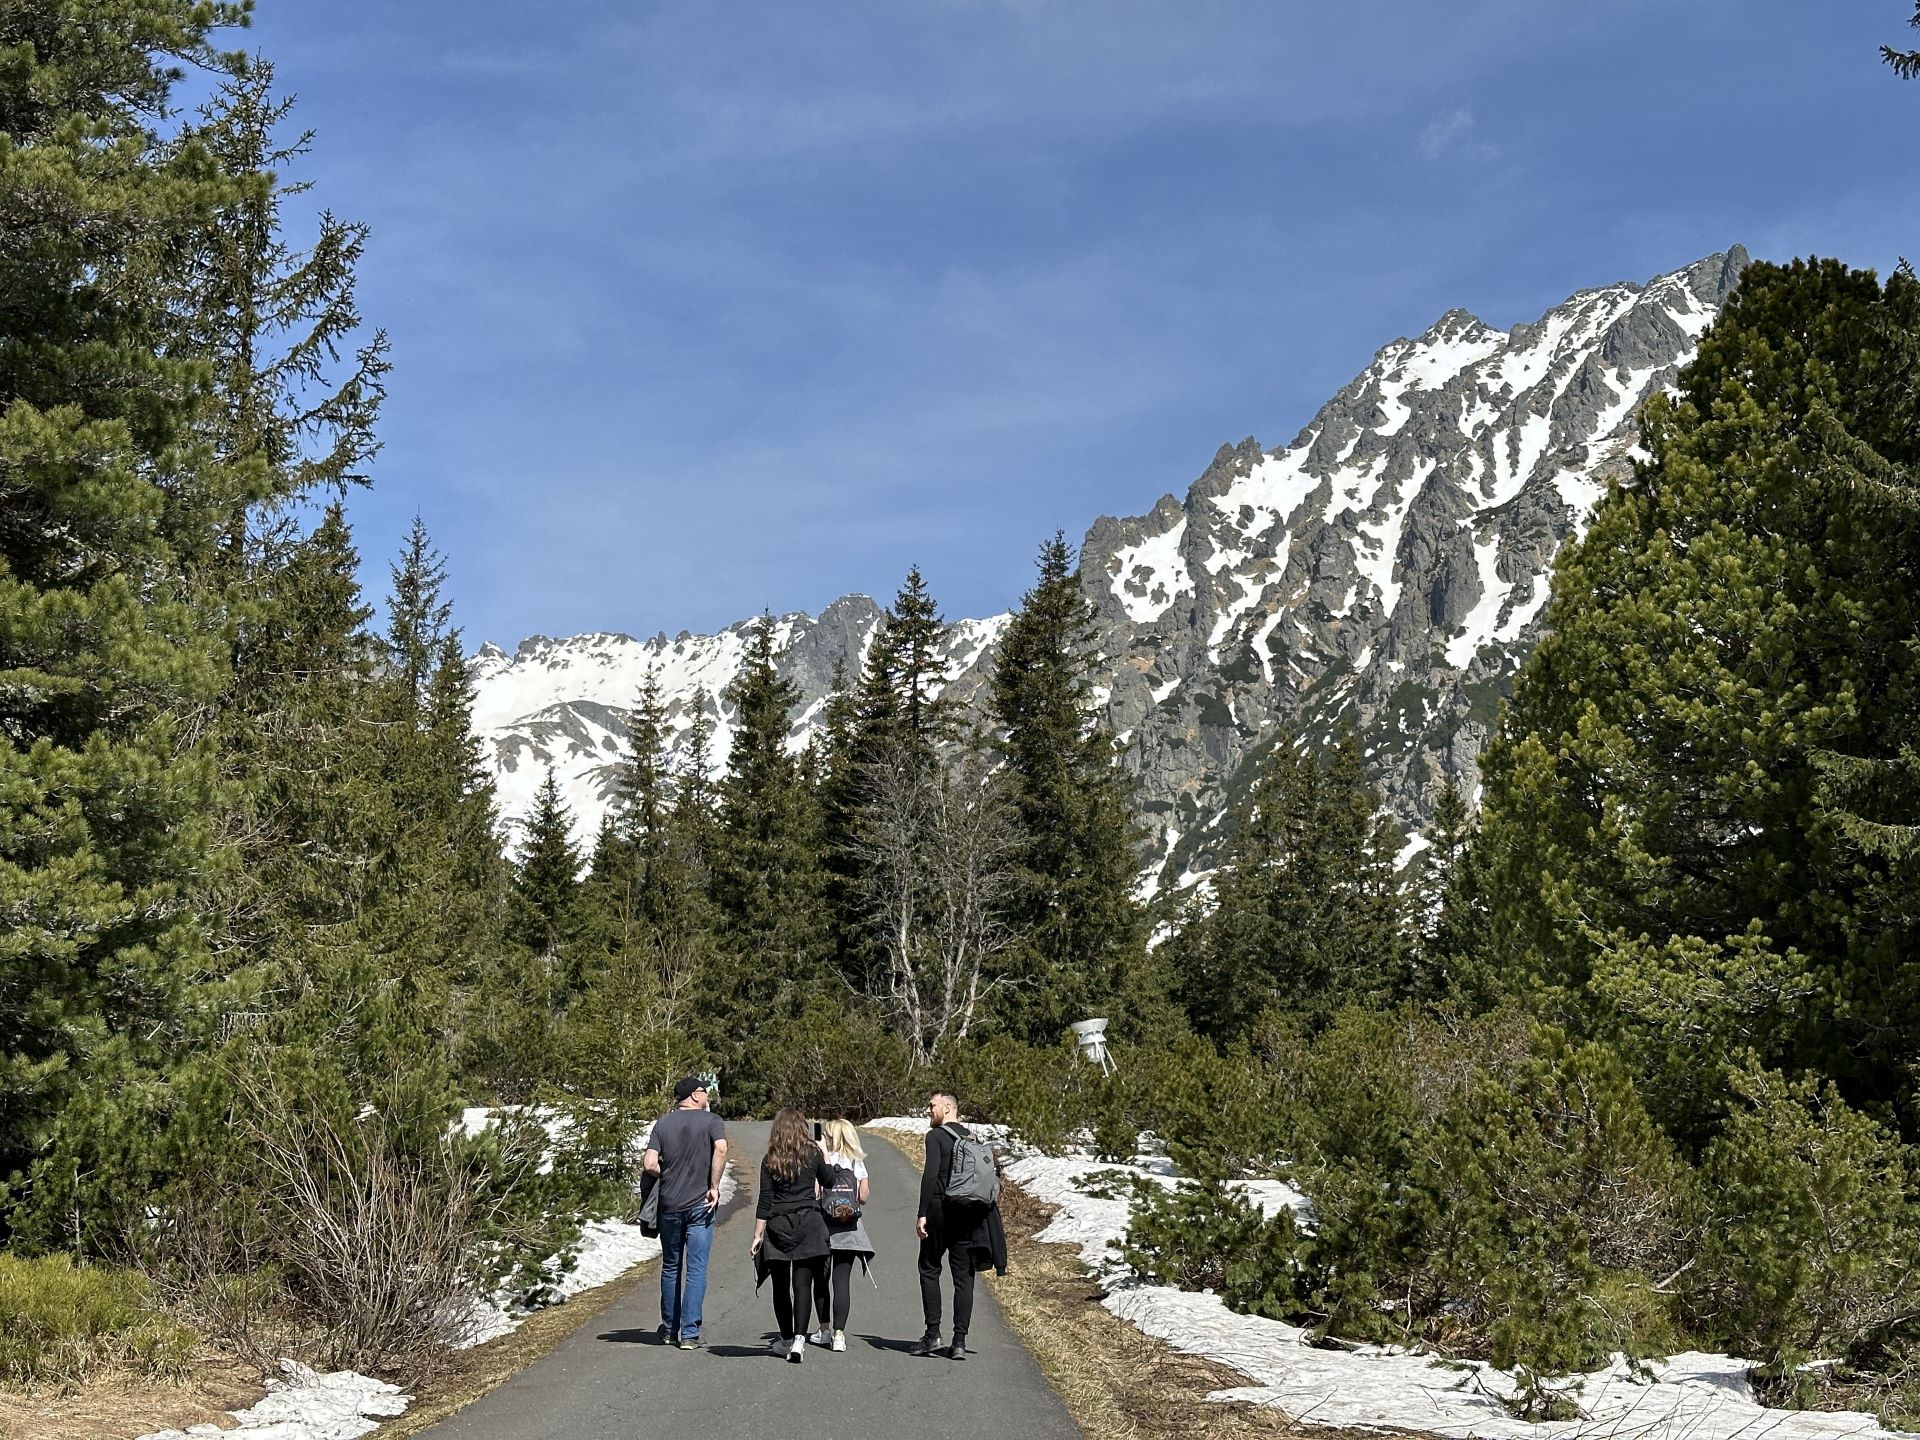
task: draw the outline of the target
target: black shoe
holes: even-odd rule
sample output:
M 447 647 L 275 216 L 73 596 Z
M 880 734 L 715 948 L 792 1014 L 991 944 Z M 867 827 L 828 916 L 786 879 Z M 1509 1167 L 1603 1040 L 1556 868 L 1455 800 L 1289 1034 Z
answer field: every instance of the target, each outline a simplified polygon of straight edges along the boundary
M 966 1337 L 963 1331 L 955 1335 L 952 1343 L 945 1352 L 949 1359 L 958 1361 L 966 1359 L 967 1349 Z
M 934 1354 L 939 1345 L 939 1332 L 935 1330 L 930 1330 L 909 1347 L 909 1354 L 916 1356 L 924 1357 Z

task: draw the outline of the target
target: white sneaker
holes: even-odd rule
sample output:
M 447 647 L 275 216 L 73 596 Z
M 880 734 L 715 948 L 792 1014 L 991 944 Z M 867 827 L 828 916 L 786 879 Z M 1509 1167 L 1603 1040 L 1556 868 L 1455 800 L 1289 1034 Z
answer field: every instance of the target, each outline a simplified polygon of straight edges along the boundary
M 832 1343 L 833 1333 L 828 1327 L 823 1326 L 808 1337 L 810 1342 L 818 1346 L 826 1347 Z
M 833 1352 L 843 1353 L 847 1350 L 845 1332 L 836 1330 L 832 1333 L 831 1348 Z
M 805 1337 L 796 1335 L 790 1342 L 786 1357 L 790 1363 L 802 1363 L 806 1341 Z

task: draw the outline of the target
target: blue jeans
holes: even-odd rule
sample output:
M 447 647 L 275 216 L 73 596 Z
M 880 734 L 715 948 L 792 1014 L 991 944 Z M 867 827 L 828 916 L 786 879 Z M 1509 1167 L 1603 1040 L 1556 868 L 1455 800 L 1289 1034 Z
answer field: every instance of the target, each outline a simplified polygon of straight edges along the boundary
M 697 1338 L 701 1328 L 709 1258 L 713 1234 L 714 1210 L 703 1203 L 682 1211 L 664 1213 L 659 1216 L 659 1235 L 662 1245 L 661 1283 L 661 1319 L 669 1337 Z

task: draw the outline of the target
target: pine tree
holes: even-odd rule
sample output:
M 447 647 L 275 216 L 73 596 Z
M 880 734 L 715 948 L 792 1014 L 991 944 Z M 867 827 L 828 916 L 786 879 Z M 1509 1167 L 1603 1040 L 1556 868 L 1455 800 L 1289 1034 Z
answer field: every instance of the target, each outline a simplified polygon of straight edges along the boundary
M 692 714 L 672 783 L 672 807 L 667 821 L 678 866 L 677 879 L 684 891 L 678 911 L 681 927 L 709 931 L 716 922 L 711 912 L 714 872 L 719 844 L 719 796 L 712 777 L 712 701 L 706 689 L 697 687 L 691 699 Z
M 671 799 L 668 753 L 669 729 L 656 669 L 650 664 L 628 721 L 629 741 L 615 790 L 625 840 L 637 852 L 642 875 L 646 875 L 665 840 L 667 815 Z
M 336 501 L 308 535 L 292 534 L 290 522 L 278 524 L 262 538 L 250 583 L 254 602 L 222 713 L 221 743 L 237 801 L 222 816 L 235 838 L 242 862 L 221 888 L 206 895 L 207 911 L 217 917 L 214 942 L 296 974 L 306 967 L 300 952 L 328 942 L 355 915 L 369 884 L 368 788 L 373 782 L 372 733 L 361 714 L 374 673 L 374 641 L 365 628 L 371 613 L 357 581 L 358 558 L 343 511 Z
M 535 795 L 533 811 L 525 823 L 525 837 L 521 857 L 514 876 L 512 939 L 552 961 L 573 938 L 577 927 L 576 906 L 579 888 L 580 862 L 571 838 L 571 817 L 562 798 L 554 770 L 550 765 Z
M 1909 472 L 1919 458 L 1911 348 L 1891 341 L 1920 327 L 1920 284 L 1816 261 L 1750 267 L 1670 400 L 1650 401 L 1641 422 L 1649 459 L 1597 509 L 1589 533 L 1560 558 L 1543 642 L 1520 675 L 1507 721 L 1483 758 L 1490 951 L 1513 987 L 1577 1025 L 1624 1036 L 1665 1124 L 1696 1144 L 1715 1125 L 1728 1071 L 1747 1051 L 1791 1076 L 1819 1070 L 1862 1104 L 1913 1096 L 1912 1060 L 1920 1051 L 1920 996 L 1902 952 L 1912 933 L 1875 912 L 1894 874 L 1890 855 L 1865 849 L 1823 787 L 1822 756 L 1894 760 L 1911 730 L 1920 621 L 1911 561 L 1920 543 L 1913 512 L 1872 481 L 1874 469 Z M 1910 778 L 1881 797 L 1897 810 L 1917 794 Z
M 810 743 L 810 771 L 820 819 L 820 852 L 825 875 L 823 893 L 830 925 L 834 963 L 857 994 L 868 990 L 864 948 L 862 909 L 857 887 L 859 868 L 856 855 L 858 818 L 862 799 L 861 779 L 858 767 L 859 707 L 843 662 L 836 661 L 830 693 L 824 706 L 820 728 Z
M 451 604 L 442 594 L 446 576 L 444 559 L 434 548 L 422 516 L 415 514 L 400 559 L 390 568 L 391 585 L 388 613 L 387 649 L 403 719 L 416 724 L 427 702 L 428 683 L 443 650 L 451 619 Z
M 1920 78 L 1920 50 L 1903 51 L 1891 46 L 1881 46 L 1881 53 L 1885 62 L 1903 79 Z M 1916 1 L 1914 16 L 1908 22 L 1913 27 L 1920 28 L 1920 0 Z
M 167 0 L 13 0 L 0 7 L 0 44 L 10 58 L 0 82 L 0 370 L 0 762 L 0 967 L 0 1176 L 21 1177 L 43 1153 L 62 1112 L 83 1086 L 131 1086 L 191 1040 L 202 1016 L 187 997 L 208 966 L 191 892 L 223 860 L 208 822 L 217 790 L 212 746 L 192 724 L 225 683 L 220 610 L 194 602 L 238 487 L 203 437 L 210 402 L 196 358 L 170 349 L 176 325 L 152 281 L 233 193 L 233 181 L 199 156 L 166 150 L 152 138 L 181 65 L 232 74 L 239 62 L 213 50 L 212 35 L 244 19 L 242 6 Z M 16 1178 L 9 1199 L 33 1198 Z
M 1269 1009 L 1321 1024 L 1346 1004 L 1380 1008 L 1406 997 L 1411 990 L 1406 919 L 1395 873 L 1393 831 L 1378 815 L 1378 796 L 1366 779 L 1357 740 L 1349 730 L 1325 758 L 1309 754 L 1297 738 L 1282 732 L 1265 755 L 1248 798 L 1231 816 L 1233 834 L 1216 879 L 1216 901 L 1211 911 L 1190 912 L 1170 944 L 1176 996 L 1200 1032 L 1224 1043 L 1249 1036 Z
M 469 986 L 499 957 L 506 937 L 508 874 L 496 831 L 493 789 L 471 723 L 472 681 L 443 590 L 446 570 L 417 516 L 393 575 L 384 673 L 368 700 L 381 734 L 376 802 L 385 808 L 373 856 L 376 888 L 362 914 L 362 929 L 422 1026 L 455 1034 L 447 1015 L 457 987 Z
M 786 743 L 798 689 L 776 671 L 774 656 L 775 621 L 766 614 L 753 627 L 742 673 L 727 694 L 737 716 L 726 772 L 720 786 L 714 891 L 729 948 L 746 970 L 745 980 L 753 995 L 767 1000 L 825 959 L 827 937 L 818 842 L 818 819 L 812 796 Z
M 1437 799 L 1427 832 L 1428 848 L 1421 854 L 1417 896 L 1419 969 L 1416 991 L 1425 997 L 1450 996 L 1482 1009 L 1497 999 L 1497 988 L 1484 973 L 1481 950 L 1484 921 L 1474 819 L 1458 786 L 1449 775 Z
M 296 250 L 284 236 L 283 207 L 310 187 L 281 178 L 311 148 L 312 132 L 280 138 L 293 102 L 274 94 L 274 67 L 262 58 L 241 61 L 173 144 L 183 154 L 198 146 L 239 183 L 205 228 L 192 252 L 164 277 L 178 288 L 185 346 L 211 362 L 218 403 L 209 423 L 214 442 L 245 486 L 239 499 L 271 516 L 282 507 L 321 492 L 366 483 L 365 465 L 379 449 L 375 428 L 389 366 L 387 336 L 378 330 L 362 340 L 355 275 L 368 237 L 367 227 L 323 212 L 310 243 Z M 229 560 L 240 561 L 245 544 L 244 507 L 227 503 L 226 547 Z
M 1007 972 L 1016 982 L 1002 1001 L 1003 1025 L 1032 1043 L 1052 1043 L 1068 1022 L 1096 1013 L 1108 1014 L 1124 996 L 1144 943 L 1141 911 L 1132 894 L 1137 862 L 1127 817 L 1127 783 L 1110 736 L 1094 719 L 1090 671 L 1096 659 L 1095 609 L 1081 592 L 1072 551 L 1059 533 L 1040 549 L 1037 584 L 1024 596 L 1000 643 L 993 680 L 992 711 L 1006 765 L 1019 838 L 1020 896 L 1006 922 L 1024 939 L 1006 958 Z
M 945 676 L 939 649 L 947 628 L 917 566 L 911 568 L 891 608 L 884 614 L 870 649 L 855 704 L 857 713 L 856 765 L 870 764 L 890 746 L 905 746 L 930 765 L 940 746 L 954 738 L 955 720 L 951 702 L 942 693 Z

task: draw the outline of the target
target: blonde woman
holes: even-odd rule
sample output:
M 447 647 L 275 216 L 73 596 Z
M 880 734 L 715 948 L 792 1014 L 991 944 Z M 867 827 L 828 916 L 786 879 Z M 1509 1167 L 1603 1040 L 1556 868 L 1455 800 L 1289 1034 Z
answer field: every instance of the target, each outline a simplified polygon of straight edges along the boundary
M 822 1202 L 829 1236 L 831 1269 L 815 1271 L 815 1307 L 819 1313 L 821 1328 L 811 1337 L 815 1343 L 843 1353 L 846 1348 L 845 1331 L 850 1312 L 852 1267 L 857 1259 L 865 1270 L 874 1253 L 860 1210 L 869 1201 L 870 1187 L 864 1151 L 857 1129 L 845 1118 L 825 1121 L 819 1143 L 823 1158 L 836 1183 L 823 1189 Z

